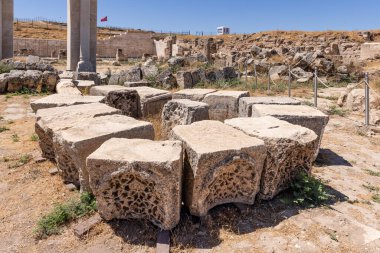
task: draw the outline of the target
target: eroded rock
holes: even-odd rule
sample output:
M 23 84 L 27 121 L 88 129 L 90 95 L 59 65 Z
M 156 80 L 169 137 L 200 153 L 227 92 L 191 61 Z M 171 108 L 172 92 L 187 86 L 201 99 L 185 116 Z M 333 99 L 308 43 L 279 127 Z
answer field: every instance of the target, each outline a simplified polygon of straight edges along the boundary
M 288 97 L 244 97 L 239 100 L 239 117 L 251 117 L 252 115 L 252 106 L 256 104 L 269 104 L 288 105 L 299 105 L 302 103 L 301 102 L 295 99 Z

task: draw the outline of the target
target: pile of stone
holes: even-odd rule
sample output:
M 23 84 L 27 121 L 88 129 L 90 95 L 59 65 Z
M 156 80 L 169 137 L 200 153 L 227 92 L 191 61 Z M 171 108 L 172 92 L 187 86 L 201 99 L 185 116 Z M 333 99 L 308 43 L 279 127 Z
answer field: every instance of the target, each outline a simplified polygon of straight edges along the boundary
M 80 96 L 54 95 L 33 102 L 33 109 L 37 111 L 36 133 L 40 136 L 40 146 L 44 157 L 56 162 L 60 174 L 64 181 L 79 186 L 81 190 L 93 193 L 97 199 L 100 216 L 106 220 L 135 218 L 148 220 L 166 231 L 174 228 L 179 222 L 182 202 L 193 215 L 203 217 L 215 206 L 227 203 L 240 203 L 252 205 L 257 198 L 266 200 L 274 198 L 281 191 L 288 188 L 294 177 L 302 171 L 309 173 L 318 152 L 321 138 L 329 117 L 315 109 L 302 106 L 294 101 L 283 98 L 268 100 L 258 98 L 240 103 L 242 99 L 248 98 L 249 94 L 241 91 L 191 90 L 180 91 L 173 95 L 167 92 L 147 87 L 132 87 L 112 86 L 95 86 L 90 89 L 91 96 Z M 151 123 L 135 119 L 161 113 L 163 133 L 169 140 L 165 141 L 154 141 L 155 131 Z M 250 116 L 239 118 L 239 105 L 249 108 Z

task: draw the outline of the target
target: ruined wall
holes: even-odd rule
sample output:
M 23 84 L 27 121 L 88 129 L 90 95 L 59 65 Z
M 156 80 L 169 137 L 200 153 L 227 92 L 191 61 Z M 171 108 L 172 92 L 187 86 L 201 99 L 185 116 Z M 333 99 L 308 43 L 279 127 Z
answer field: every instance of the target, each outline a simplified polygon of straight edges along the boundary
M 156 49 L 152 38 L 152 34 L 148 33 L 126 33 L 121 35 L 115 36 L 105 40 L 98 40 L 97 45 L 97 53 L 98 57 L 109 58 L 115 58 L 117 49 L 123 49 L 123 54 L 129 57 L 141 57 L 145 54 L 156 55 Z M 14 38 L 14 50 L 16 55 L 22 51 L 26 52 L 29 54 L 37 55 L 41 57 L 51 57 L 53 52 L 57 55 L 60 50 L 67 50 L 67 44 L 66 40 L 31 39 L 23 38 Z
M 364 43 L 361 47 L 361 59 L 364 60 L 379 58 L 380 58 L 380 43 Z

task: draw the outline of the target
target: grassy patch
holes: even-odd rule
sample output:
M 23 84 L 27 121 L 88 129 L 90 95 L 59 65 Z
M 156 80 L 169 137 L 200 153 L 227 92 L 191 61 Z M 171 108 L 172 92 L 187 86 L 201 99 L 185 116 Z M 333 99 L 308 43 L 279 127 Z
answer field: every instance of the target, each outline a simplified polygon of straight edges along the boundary
M 19 136 L 17 134 L 13 134 L 11 137 L 13 142 L 19 142 L 20 140 Z
M 344 110 L 334 105 L 328 108 L 327 113 L 330 115 L 337 115 L 342 117 L 346 116 L 347 112 Z
M 380 204 L 380 194 L 376 194 L 372 196 L 372 200 L 375 202 Z
M 37 134 L 32 134 L 30 138 L 31 141 L 35 142 L 39 140 L 39 138 Z
M 95 198 L 91 194 L 87 193 L 83 193 L 80 197 L 80 199 L 70 200 L 69 202 L 56 205 L 54 209 L 48 214 L 44 216 L 39 220 L 35 229 L 35 234 L 37 239 L 41 239 L 46 238 L 52 235 L 60 233 L 61 227 L 79 218 L 96 212 L 97 208 Z
M 11 72 L 10 71 L 14 68 L 9 65 L 2 63 L 0 63 L 0 74 Z
M 310 207 L 318 206 L 323 204 L 332 198 L 332 195 L 328 194 L 324 185 L 321 180 L 313 176 L 309 175 L 305 172 L 301 172 L 295 179 L 291 184 L 291 188 L 293 195 L 294 199 L 292 201 L 293 203 L 301 206 Z
M 8 165 L 8 168 L 11 169 L 20 167 L 30 162 L 32 158 L 32 156 L 28 154 L 23 154 L 17 161 L 17 162 L 11 165 Z
M 314 103 L 309 101 L 305 101 L 301 103 L 305 105 L 307 106 L 314 107 Z
M 11 130 L 9 128 L 4 126 L 0 126 L 0 133 L 7 131 Z
M 368 169 L 364 170 L 370 175 L 373 176 L 380 177 L 380 172 L 378 172 Z
M 368 183 L 361 186 L 363 187 L 371 192 L 379 192 L 380 190 L 380 188 L 372 185 Z

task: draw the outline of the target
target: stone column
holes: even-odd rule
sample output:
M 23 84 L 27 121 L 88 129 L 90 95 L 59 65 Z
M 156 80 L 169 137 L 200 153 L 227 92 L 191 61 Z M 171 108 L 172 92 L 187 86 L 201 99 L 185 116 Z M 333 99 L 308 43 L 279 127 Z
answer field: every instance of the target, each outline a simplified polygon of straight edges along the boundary
M 3 59 L 8 58 L 12 58 L 13 56 L 13 31 L 14 9 L 14 1 L 12 0 L 0 0 L 1 4 L 0 17 L 1 26 L 0 30 L 1 30 L 0 34 L 1 38 L 1 50 L 0 58 Z
M 91 62 L 90 53 L 91 31 L 91 0 L 81 0 L 80 13 L 80 62 L 79 60 L 77 71 L 80 72 L 92 72 L 93 68 Z
M 68 8 L 68 23 L 67 56 L 67 70 L 83 72 L 96 72 L 96 54 L 97 32 L 97 0 L 67 0 Z
M 76 70 L 79 60 L 80 37 L 80 0 L 67 0 L 67 57 L 67 70 L 74 71 Z

